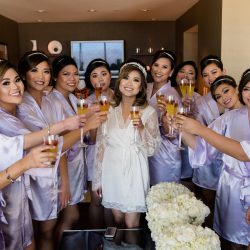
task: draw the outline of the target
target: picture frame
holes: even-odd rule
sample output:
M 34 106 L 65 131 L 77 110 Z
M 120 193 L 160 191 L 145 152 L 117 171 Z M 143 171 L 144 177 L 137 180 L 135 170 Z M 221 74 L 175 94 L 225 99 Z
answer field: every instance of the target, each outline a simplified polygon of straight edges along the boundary
M 101 58 L 107 61 L 110 66 L 112 77 L 117 79 L 120 66 L 124 60 L 124 40 L 101 40 L 99 41 L 71 41 L 71 55 L 75 60 L 77 64 L 81 78 L 84 78 L 84 74 L 87 67 L 90 61 L 96 58 Z
M 3 43 L 0 43 L 0 58 L 2 59 L 6 59 L 7 61 L 8 57 L 7 44 Z

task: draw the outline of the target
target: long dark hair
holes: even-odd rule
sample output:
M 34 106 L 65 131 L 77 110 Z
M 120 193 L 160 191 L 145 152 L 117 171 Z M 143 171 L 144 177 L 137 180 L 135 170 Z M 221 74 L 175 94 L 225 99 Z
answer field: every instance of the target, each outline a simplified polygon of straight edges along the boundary
M 242 75 L 238 88 L 239 95 L 239 99 L 242 104 L 245 105 L 245 104 L 242 97 L 242 93 L 244 88 L 249 81 L 250 83 L 250 68 L 246 70 L 245 70 Z
M 18 72 L 23 81 L 25 88 L 27 88 L 27 83 L 25 79 L 25 76 L 28 71 L 35 67 L 42 62 L 47 62 L 49 66 L 51 74 L 51 80 L 49 81 L 52 81 L 52 70 L 49 58 L 43 51 L 28 51 L 23 55 L 19 61 L 18 66 Z
M 114 90 L 114 102 L 115 102 L 114 106 L 119 106 L 120 103 L 122 99 L 122 93 L 121 93 L 119 88 L 121 80 L 127 77 L 130 72 L 135 70 L 138 71 L 141 77 L 141 87 L 139 92 L 136 96 L 136 98 L 133 104 L 133 106 L 146 106 L 147 104 L 147 93 L 146 88 L 147 90 L 147 84 L 145 72 L 146 72 L 146 68 L 143 63 L 142 63 L 137 60 L 131 61 L 133 60 L 129 60 L 129 61 L 124 62 L 121 66 L 118 78 L 115 83 Z M 143 74 L 142 68 L 144 67 L 145 71 Z M 137 66 L 140 65 L 140 67 Z

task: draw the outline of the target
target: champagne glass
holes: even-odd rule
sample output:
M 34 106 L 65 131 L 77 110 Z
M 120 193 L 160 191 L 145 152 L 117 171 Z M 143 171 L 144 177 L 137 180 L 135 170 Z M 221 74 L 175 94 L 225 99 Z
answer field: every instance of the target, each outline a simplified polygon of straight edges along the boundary
M 56 188 L 56 181 L 55 181 L 56 179 L 54 175 L 55 175 L 55 170 L 56 156 L 58 149 L 58 140 L 59 136 L 57 135 L 47 134 L 49 135 L 44 136 L 44 145 L 52 145 L 56 147 L 52 149 L 48 149 L 45 151 L 50 152 L 55 154 L 55 156 L 51 162 L 50 164 L 52 168 L 52 177 L 54 181 L 54 188 Z
M 83 98 L 78 98 L 77 101 L 77 114 L 79 115 L 86 114 L 88 112 L 89 108 L 89 104 L 87 100 Z M 81 128 L 81 134 L 79 147 L 87 147 L 87 144 L 84 143 L 83 128 Z
M 99 82 L 95 84 L 95 92 L 96 100 L 99 100 L 100 96 L 101 96 L 102 88 L 100 83 Z
M 178 114 L 182 115 L 187 116 L 188 112 L 188 108 L 183 106 L 178 106 Z M 179 131 L 178 147 L 176 148 L 179 150 L 183 150 L 186 148 L 182 147 L 182 131 Z M 180 125 L 179 128 L 180 130 Z
M 99 103 L 101 112 L 102 111 L 108 111 L 110 106 L 110 104 L 107 96 L 103 95 L 102 94 L 99 98 Z M 106 136 L 107 132 L 106 129 L 107 131 L 107 122 L 105 121 L 102 125 L 102 132 L 103 136 Z
M 193 113 L 192 108 L 190 107 L 192 107 L 194 103 L 193 98 L 195 86 L 195 81 L 191 79 L 190 79 L 188 83 L 187 88 L 188 102 L 189 100 L 188 104 L 188 108 L 189 108 L 188 112 L 191 114 Z
M 166 101 L 164 100 L 165 98 L 164 94 L 162 92 L 158 91 L 156 94 L 157 105 L 158 104 L 163 104 L 161 103 Z M 161 110 L 159 109 L 160 114 L 159 117 L 159 126 L 162 126 L 162 116 L 163 114 Z
M 188 80 L 185 78 L 183 78 L 179 83 L 180 90 L 182 94 L 182 100 L 184 101 L 186 97 L 187 93 L 188 84 Z
M 166 109 L 167 113 L 171 118 L 171 124 L 169 126 L 169 130 L 168 134 L 165 135 L 170 138 L 174 138 L 175 136 L 174 131 L 174 127 L 173 129 L 172 123 L 174 119 L 174 117 L 177 112 L 178 105 L 178 101 L 176 99 L 173 95 L 169 95 L 166 100 Z
M 139 118 L 140 116 L 140 110 L 139 106 L 132 106 L 130 110 L 130 117 L 132 121 L 135 119 Z M 137 136 L 138 128 L 134 126 L 134 143 L 137 143 Z

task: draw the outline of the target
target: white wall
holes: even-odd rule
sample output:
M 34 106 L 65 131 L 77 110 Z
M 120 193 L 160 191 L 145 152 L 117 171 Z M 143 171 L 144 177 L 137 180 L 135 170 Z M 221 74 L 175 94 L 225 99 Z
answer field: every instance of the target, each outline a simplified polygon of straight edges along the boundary
M 239 1 L 231 0 L 222 0 L 222 30 L 221 53 L 221 57 L 228 74 L 234 77 L 238 81 L 241 75 L 245 69 L 250 68 L 250 0 L 237 0 Z

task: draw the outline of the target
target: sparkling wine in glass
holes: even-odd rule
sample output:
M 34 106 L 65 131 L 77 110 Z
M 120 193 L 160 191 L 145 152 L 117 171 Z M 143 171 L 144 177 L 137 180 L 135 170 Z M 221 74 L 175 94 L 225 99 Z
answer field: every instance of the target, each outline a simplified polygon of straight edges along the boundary
M 163 93 L 159 91 L 156 93 L 156 96 L 157 104 L 162 104 L 162 102 L 165 102 L 165 97 Z M 162 126 L 162 116 L 163 114 L 161 110 L 158 111 L 160 112 L 159 119 L 159 126 Z
M 102 88 L 100 83 L 96 83 L 95 86 L 95 92 L 96 100 L 99 100 L 100 95 L 101 97 Z
M 166 100 L 166 110 L 167 114 L 171 117 L 171 123 L 173 122 L 174 118 L 175 114 L 176 116 L 178 106 L 178 102 L 173 95 L 169 95 Z M 175 136 L 173 127 L 170 123 L 169 127 L 169 131 L 167 135 L 166 136 L 170 138 L 174 138 Z
M 79 115 L 86 114 L 88 112 L 89 108 L 89 104 L 87 100 L 83 98 L 78 98 L 77 101 L 77 114 Z M 85 144 L 84 139 L 83 132 L 83 128 L 81 128 L 81 135 L 80 142 L 79 146 L 82 147 L 87 147 L 87 144 Z
M 188 88 L 188 80 L 185 78 L 181 79 L 181 81 L 179 82 L 179 86 L 182 94 L 182 100 L 185 100 L 187 94 Z
M 100 111 L 108 111 L 110 106 L 110 103 L 107 96 L 103 95 L 100 95 L 99 100 Z M 107 122 L 105 121 L 102 125 L 102 130 L 103 136 L 106 136 L 107 134 Z
M 178 109 L 178 114 L 182 115 L 187 116 L 188 112 L 188 108 L 187 107 L 179 106 Z M 178 147 L 177 146 L 178 150 L 183 150 L 186 148 L 182 147 L 182 133 L 180 130 L 179 132 Z
M 55 170 L 56 156 L 58 149 L 58 140 L 59 136 L 57 135 L 47 134 L 49 135 L 44 136 L 44 145 L 52 145 L 56 147 L 52 149 L 48 149 L 45 151 L 50 152 L 51 152 L 55 154 L 55 156 L 53 160 L 52 160 L 50 164 L 52 168 L 52 177 L 54 181 L 54 190 L 56 187 L 56 183 Z
M 130 117 L 132 121 L 135 119 L 139 118 L 140 116 L 140 110 L 139 106 L 132 106 L 130 110 Z M 137 143 L 137 136 L 138 128 L 136 127 L 134 127 L 134 143 Z

